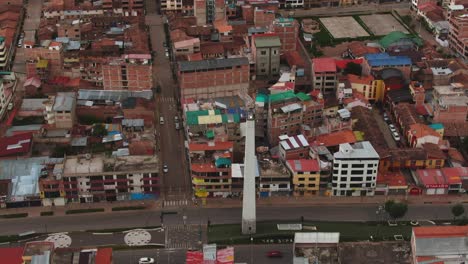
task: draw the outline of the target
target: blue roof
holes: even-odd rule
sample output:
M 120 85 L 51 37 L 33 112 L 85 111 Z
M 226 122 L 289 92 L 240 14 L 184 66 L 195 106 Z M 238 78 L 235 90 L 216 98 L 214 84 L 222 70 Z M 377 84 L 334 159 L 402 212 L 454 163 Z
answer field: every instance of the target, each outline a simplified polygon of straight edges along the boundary
M 439 123 L 435 123 L 428 126 L 432 128 L 435 130 L 442 129 L 444 128 L 443 124 Z
M 374 54 L 368 54 L 364 55 L 370 66 L 374 67 L 387 66 L 388 66 L 411 65 L 412 63 L 410 58 L 406 56 L 391 56 L 387 53 L 378 53 Z

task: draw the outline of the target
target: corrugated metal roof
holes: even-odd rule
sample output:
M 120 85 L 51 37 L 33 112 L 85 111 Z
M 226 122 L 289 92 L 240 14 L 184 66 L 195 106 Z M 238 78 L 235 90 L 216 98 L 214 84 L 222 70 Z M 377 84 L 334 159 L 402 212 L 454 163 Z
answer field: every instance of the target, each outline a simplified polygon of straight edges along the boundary
M 257 48 L 277 47 L 279 47 L 282 45 L 278 36 L 255 36 L 254 41 Z
M 76 98 L 76 94 L 73 92 L 59 92 L 57 94 L 53 108 L 54 111 L 71 111 L 73 107 Z
M 149 100 L 152 98 L 153 94 L 152 90 L 140 91 L 115 91 L 95 90 L 78 90 L 78 100 L 101 100 L 118 101 L 122 101 L 128 98 L 141 98 Z
M 181 72 L 205 70 L 216 69 L 231 67 L 245 65 L 249 65 L 248 59 L 244 57 L 240 58 L 215 59 L 196 61 L 182 61 L 178 62 L 179 69 Z
M 270 95 L 270 102 L 273 103 L 290 99 L 295 98 L 296 96 L 293 91 L 287 91 L 283 93 L 279 93 Z

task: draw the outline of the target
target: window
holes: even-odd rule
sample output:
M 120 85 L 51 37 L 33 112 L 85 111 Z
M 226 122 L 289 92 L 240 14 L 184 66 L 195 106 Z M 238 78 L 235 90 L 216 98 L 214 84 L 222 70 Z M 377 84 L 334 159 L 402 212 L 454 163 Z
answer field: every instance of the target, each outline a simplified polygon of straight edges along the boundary
M 348 164 L 341 164 L 341 167 L 344 168 L 348 168 Z
M 273 55 L 277 55 L 277 50 L 273 50 Z
M 360 175 L 364 174 L 364 171 L 362 170 L 353 170 L 352 172 L 351 170 L 351 175 Z
M 306 179 L 304 178 L 298 178 L 298 181 L 304 181 Z
M 352 168 L 364 168 L 364 164 L 352 164 Z
M 266 51 L 262 50 L 261 53 L 261 55 L 266 55 Z
M 371 170 L 367 170 L 367 174 L 372 174 L 374 172 Z
M 346 188 L 346 184 L 340 184 L 340 188 Z
M 363 179 L 363 177 L 351 177 L 351 181 L 355 182 L 358 181 L 362 181 Z
M 317 187 L 316 186 L 315 184 L 308 184 L 308 187 L 313 188 Z

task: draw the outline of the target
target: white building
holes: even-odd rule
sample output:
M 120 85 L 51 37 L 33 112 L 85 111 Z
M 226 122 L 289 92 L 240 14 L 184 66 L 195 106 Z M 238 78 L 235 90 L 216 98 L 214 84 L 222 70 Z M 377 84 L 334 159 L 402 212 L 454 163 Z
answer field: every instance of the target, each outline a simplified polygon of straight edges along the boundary
M 334 153 L 332 187 L 333 195 L 338 196 L 373 196 L 376 185 L 377 173 L 379 162 L 379 156 L 369 141 L 355 143 L 354 145 L 346 143 L 347 144 L 340 144 L 338 152 Z

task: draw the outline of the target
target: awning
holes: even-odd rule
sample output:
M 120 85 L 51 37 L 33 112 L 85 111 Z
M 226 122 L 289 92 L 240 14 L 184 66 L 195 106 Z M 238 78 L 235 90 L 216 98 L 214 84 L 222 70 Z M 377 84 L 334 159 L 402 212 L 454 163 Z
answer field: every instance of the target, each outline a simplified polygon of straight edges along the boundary
M 216 158 L 215 164 L 217 168 L 222 167 L 229 167 L 231 164 L 232 163 L 230 159 L 222 158 L 218 158 L 217 160 Z

